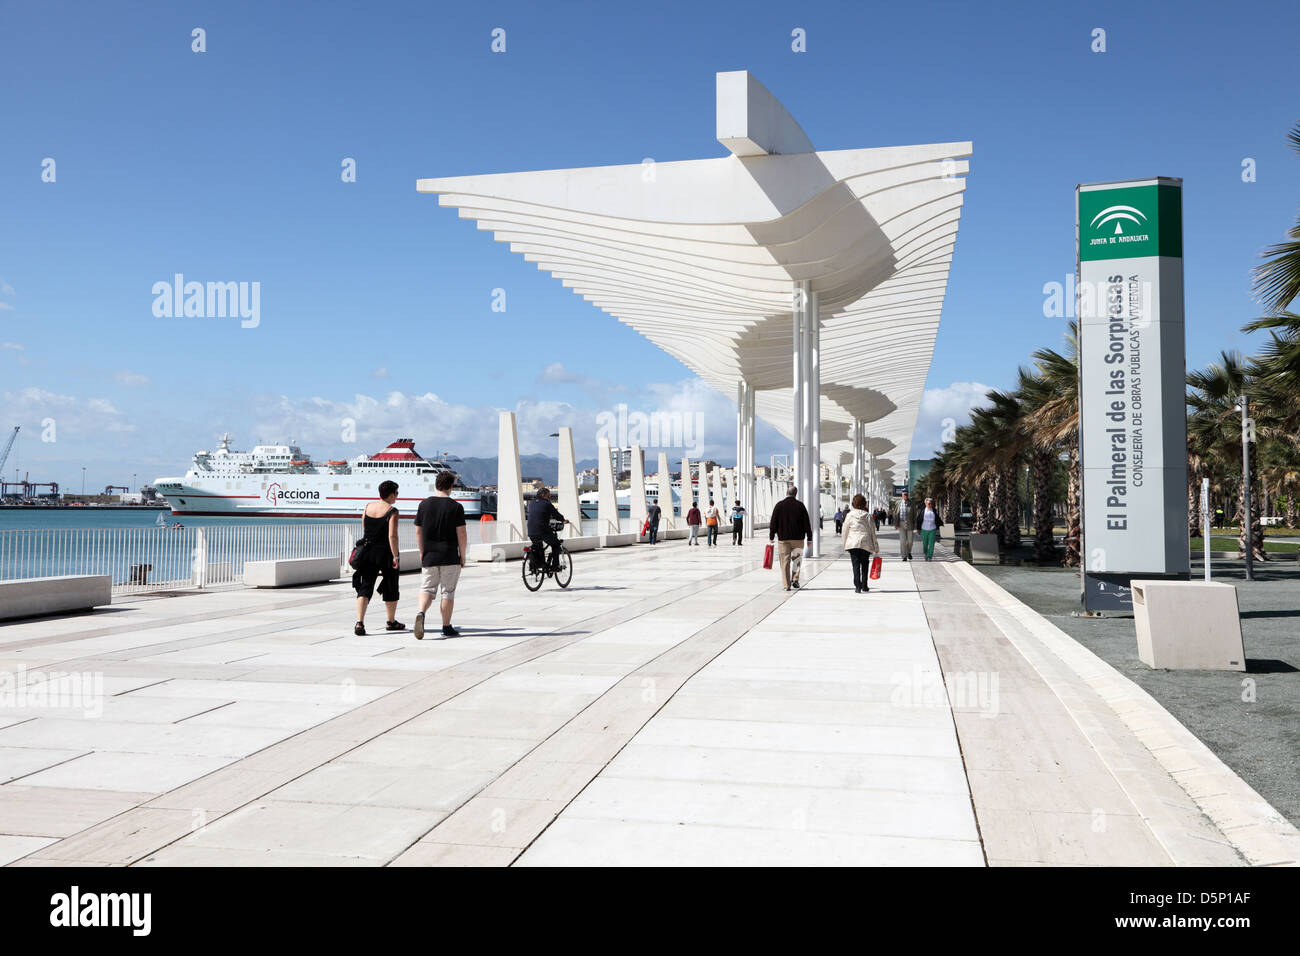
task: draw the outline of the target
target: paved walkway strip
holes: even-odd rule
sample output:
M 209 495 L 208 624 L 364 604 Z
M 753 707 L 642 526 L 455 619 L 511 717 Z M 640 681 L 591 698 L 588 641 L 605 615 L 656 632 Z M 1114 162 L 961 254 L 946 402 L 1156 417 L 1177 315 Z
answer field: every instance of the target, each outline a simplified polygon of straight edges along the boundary
M 237 591 L 115 605 L 110 614 L 19 622 L 0 633 L 0 668 L 45 676 L 78 671 L 103 681 L 98 712 L 11 706 L 0 711 L 0 862 L 15 865 L 569 865 L 574 864 L 1161 865 L 1295 862 L 1300 835 L 1148 696 L 964 562 L 899 562 L 886 529 L 886 572 L 867 596 L 853 593 L 846 556 L 810 560 L 801 591 L 783 592 L 776 572 L 759 568 L 762 539 L 742 547 L 688 548 L 680 541 L 576 556 L 574 588 L 525 592 L 515 564 L 472 569 L 457 592 L 462 638 L 416 642 L 406 634 L 350 635 L 352 595 L 343 583 L 279 594 Z

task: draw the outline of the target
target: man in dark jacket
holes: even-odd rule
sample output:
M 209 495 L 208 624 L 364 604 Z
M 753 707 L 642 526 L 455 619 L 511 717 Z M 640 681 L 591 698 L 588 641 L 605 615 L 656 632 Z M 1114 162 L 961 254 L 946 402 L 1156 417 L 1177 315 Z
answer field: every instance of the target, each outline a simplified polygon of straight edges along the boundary
M 557 533 L 550 528 L 551 520 L 573 525 L 555 507 L 551 502 L 549 489 L 544 487 L 538 491 L 537 496 L 529 505 L 527 516 L 527 532 L 532 544 L 532 555 L 536 557 L 538 566 L 541 565 L 546 555 L 546 545 L 550 545 L 550 566 L 553 571 L 557 560 L 560 543 Z
M 769 541 L 778 540 L 778 551 L 784 589 L 799 588 L 797 564 L 791 575 L 791 556 L 798 553 L 801 559 L 805 539 L 811 544 L 812 528 L 807 510 L 797 497 L 797 487 L 790 486 L 784 499 L 774 506 L 769 521 Z

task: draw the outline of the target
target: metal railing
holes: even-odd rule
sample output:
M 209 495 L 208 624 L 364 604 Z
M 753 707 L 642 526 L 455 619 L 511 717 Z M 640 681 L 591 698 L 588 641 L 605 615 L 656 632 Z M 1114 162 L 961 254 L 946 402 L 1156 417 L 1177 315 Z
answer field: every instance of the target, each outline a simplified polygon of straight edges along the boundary
M 0 580 L 68 575 L 110 575 L 114 596 L 195 588 L 239 586 L 246 562 L 295 558 L 339 557 L 341 573 L 346 570 L 345 558 L 362 532 L 360 523 L 334 524 L 234 525 L 203 527 L 13 530 L 0 531 Z M 398 533 L 402 548 L 414 547 L 414 529 L 403 526 Z

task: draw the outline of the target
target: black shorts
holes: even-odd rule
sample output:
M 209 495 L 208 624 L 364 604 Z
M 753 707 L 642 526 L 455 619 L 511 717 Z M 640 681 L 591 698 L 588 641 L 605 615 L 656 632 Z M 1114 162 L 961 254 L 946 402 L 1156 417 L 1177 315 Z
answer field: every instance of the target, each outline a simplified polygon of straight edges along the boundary
M 381 598 L 386 602 L 395 602 L 399 600 L 399 571 L 392 566 L 393 557 L 386 549 L 383 554 L 377 557 L 376 563 L 365 569 L 355 571 L 352 578 L 352 585 L 358 597 L 370 599 L 374 596 L 376 580 L 380 581 L 378 588 Z

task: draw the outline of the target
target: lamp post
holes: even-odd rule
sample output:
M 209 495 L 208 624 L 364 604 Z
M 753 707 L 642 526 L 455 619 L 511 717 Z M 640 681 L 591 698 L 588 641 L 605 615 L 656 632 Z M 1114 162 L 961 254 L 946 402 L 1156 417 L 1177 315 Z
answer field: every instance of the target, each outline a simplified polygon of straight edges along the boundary
M 86 467 L 82 465 L 82 469 L 83 475 L 82 474 L 81 493 L 84 498 L 85 490 L 85 485 Z
M 1251 439 L 1248 408 L 1249 404 L 1248 395 L 1244 393 L 1238 399 L 1237 406 L 1240 410 L 1242 423 L 1243 485 L 1243 520 L 1246 581 L 1253 581 L 1253 526 L 1251 510 L 1251 485 L 1249 448 Z

